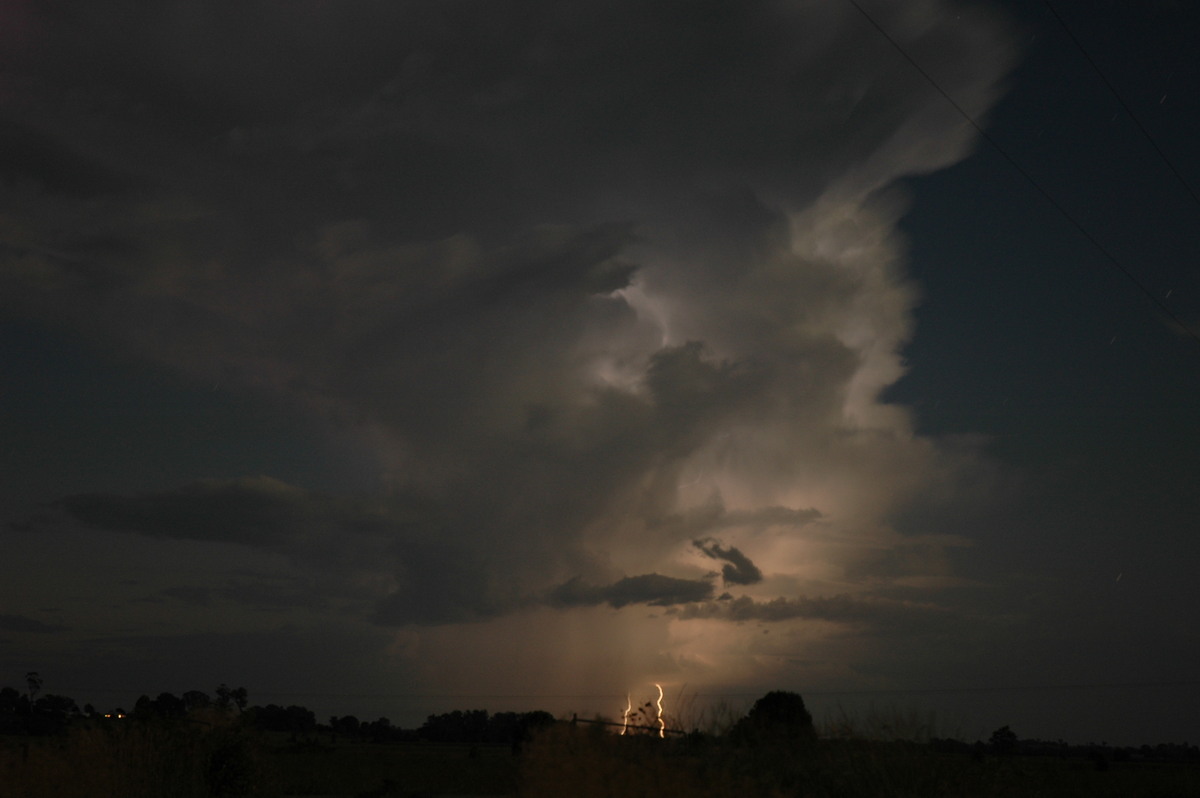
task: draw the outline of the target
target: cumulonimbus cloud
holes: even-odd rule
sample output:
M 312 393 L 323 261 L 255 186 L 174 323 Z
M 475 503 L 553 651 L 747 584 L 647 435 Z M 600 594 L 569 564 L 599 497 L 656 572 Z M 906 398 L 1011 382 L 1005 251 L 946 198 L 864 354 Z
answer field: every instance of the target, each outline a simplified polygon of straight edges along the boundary
M 565 2 L 307 4 L 308 24 L 270 2 L 190 17 L 178 4 L 161 3 L 139 32 L 110 22 L 120 15 L 81 7 L 85 38 L 33 17 L 27 43 L 6 55 L 25 77 L 6 89 L 4 115 L 21 115 L 20 133 L 0 140 L 0 153 L 29 173 L 0 185 L 4 205 L 0 313 L 50 326 L 199 381 L 304 413 L 368 451 L 380 480 L 367 499 L 340 498 L 240 473 L 172 490 L 67 497 L 60 507 L 78 522 L 161 538 L 224 541 L 280 553 L 347 586 L 364 572 L 376 577 L 367 616 L 386 626 L 488 621 L 533 606 L 693 606 L 688 617 L 805 619 L 824 606 L 795 598 L 799 586 L 870 591 L 864 566 L 901 536 L 893 524 L 899 510 L 970 482 L 979 458 L 971 446 L 917 436 L 906 411 L 880 398 L 901 375 L 919 292 L 904 269 L 902 178 L 945 167 L 968 154 L 978 133 L 849 3 L 577 1 Z M 1004 25 L 983 7 L 938 2 L 863 4 L 955 102 L 982 121 L 1013 59 Z M 696 552 L 722 562 L 723 580 L 756 596 L 711 604 L 712 581 L 694 576 Z M 905 564 L 907 576 L 944 573 L 947 560 L 936 549 Z

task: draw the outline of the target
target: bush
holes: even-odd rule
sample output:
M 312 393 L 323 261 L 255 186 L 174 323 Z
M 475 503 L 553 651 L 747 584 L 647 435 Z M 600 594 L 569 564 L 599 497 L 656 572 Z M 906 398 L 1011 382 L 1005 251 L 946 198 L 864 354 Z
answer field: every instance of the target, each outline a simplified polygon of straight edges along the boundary
M 132 720 L 75 726 L 59 737 L 0 741 L 0 793 L 28 798 L 162 798 L 194 798 L 264 796 L 277 794 L 274 778 L 249 733 L 229 725 L 218 726 L 180 721 L 153 720 L 142 722 Z
M 733 727 L 730 734 L 734 739 L 746 742 L 763 743 L 772 741 L 787 742 L 814 740 L 816 735 L 811 714 L 807 710 L 802 697 L 797 693 L 785 691 L 771 691 L 756 701 L 748 714 Z

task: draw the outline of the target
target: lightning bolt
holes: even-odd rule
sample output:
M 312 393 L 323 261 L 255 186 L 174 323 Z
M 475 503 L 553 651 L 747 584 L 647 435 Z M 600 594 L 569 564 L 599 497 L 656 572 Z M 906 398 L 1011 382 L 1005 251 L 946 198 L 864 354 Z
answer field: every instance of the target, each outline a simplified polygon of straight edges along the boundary
M 631 698 L 629 694 L 627 694 L 627 706 L 624 711 L 622 716 L 623 718 L 623 723 L 620 735 L 625 735 L 627 728 L 629 715 L 632 707 L 631 702 Z
M 664 696 L 662 686 L 656 683 L 655 685 L 658 690 L 658 697 L 656 701 L 657 711 L 657 721 L 659 725 L 659 734 L 660 738 L 665 738 L 665 722 L 662 717 L 663 713 L 662 700 Z

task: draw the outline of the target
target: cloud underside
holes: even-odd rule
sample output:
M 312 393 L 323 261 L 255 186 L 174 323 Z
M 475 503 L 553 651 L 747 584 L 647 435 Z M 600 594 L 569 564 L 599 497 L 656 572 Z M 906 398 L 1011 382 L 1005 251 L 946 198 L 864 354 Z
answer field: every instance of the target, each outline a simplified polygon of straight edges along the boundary
M 815 620 L 869 627 L 912 623 L 916 619 L 953 622 L 957 616 L 932 603 L 908 602 L 868 596 L 786 596 L 769 599 L 715 594 L 718 583 L 733 589 L 763 582 L 763 573 L 745 554 L 712 538 L 690 542 L 707 559 L 726 561 L 723 572 L 685 578 L 653 573 L 624 576 L 608 583 L 591 583 L 577 576 L 543 590 L 498 590 L 493 572 L 472 552 L 421 539 L 417 513 L 402 502 L 354 499 L 318 494 L 263 477 L 199 483 L 172 492 L 139 496 L 80 495 L 66 498 L 51 508 L 72 521 L 100 530 L 128 532 L 159 538 L 232 544 L 245 549 L 285 555 L 308 577 L 261 574 L 245 569 L 217 585 L 183 584 L 163 589 L 155 597 L 203 607 L 228 603 L 263 611 L 302 610 L 321 612 L 348 609 L 381 626 L 434 625 L 484 621 L 497 616 L 548 607 L 563 611 L 604 605 L 614 609 L 643 607 L 664 608 L 670 618 L 737 623 Z M 20 616 L 0 616 L 0 628 L 21 632 L 59 631 L 63 629 Z M 769 507 L 752 518 L 756 523 L 809 523 L 812 513 L 785 513 Z M 711 507 L 705 513 L 711 526 L 723 526 Z M 738 523 L 750 520 L 743 514 L 732 516 Z M 290 534 L 267 534 L 285 528 Z
M 77 524 L 159 538 L 228 543 L 284 556 L 310 576 L 311 602 L 287 586 L 179 585 L 163 595 L 175 601 L 322 608 L 337 604 L 385 626 L 476 622 L 536 607 L 668 607 L 676 618 L 732 621 L 867 617 L 879 607 L 837 597 L 896 580 L 948 578 L 951 563 L 943 544 L 912 545 L 893 525 L 898 512 L 931 506 L 975 480 L 981 462 L 973 448 L 915 436 L 907 412 L 879 398 L 900 377 L 919 292 L 904 272 L 899 180 L 954 164 L 971 150 L 977 133 L 849 4 L 762 2 L 626 2 L 302 4 L 295 10 L 261 2 L 197 15 L 163 2 L 136 32 L 111 9 L 80 7 L 65 28 L 34 11 L 5 56 L 22 79 L 4 87 L 2 161 L 16 171 L 0 185 L 0 314 L 55 327 L 128 357 L 307 416 L 367 452 L 380 479 L 355 497 L 332 496 L 265 477 L 235 473 L 165 491 L 67 496 L 54 509 Z M 1002 23 L 976 7 L 882 2 L 864 4 L 928 75 L 982 122 L 1012 59 Z M 835 591 L 829 599 L 796 598 L 809 588 Z
M 726 561 L 721 573 L 725 583 L 732 585 L 750 585 L 762 581 L 763 575 L 760 569 L 744 554 L 734 546 L 723 547 L 719 541 L 708 539 L 704 540 L 693 541 L 693 546 L 712 559 L 722 560 Z
M 713 585 L 705 580 L 693 580 L 676 578 L 654 573 L 623 578 L 609 585 L 600 586 L 584 584 L 580 579 L 574 579 L 554 589 L 550 596 L 550 603 L 560 606 L 591 606 L 606 603 L 615 608 L 623 607 L 629 604 L 648 604 L 654 606 L 667 606 L 710 598 L 713 592 Z
M 9 632 L 41 634 L 62 632 L 68 630 L 64 625 L 51 624 L 21 615 L 11 614 L 0 614 L 0 630 Z

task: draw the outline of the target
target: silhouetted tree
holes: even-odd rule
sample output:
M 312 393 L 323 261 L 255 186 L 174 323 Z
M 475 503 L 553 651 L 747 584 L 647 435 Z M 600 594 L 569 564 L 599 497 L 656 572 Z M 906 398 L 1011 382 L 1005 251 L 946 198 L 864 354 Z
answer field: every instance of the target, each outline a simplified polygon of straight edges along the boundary
M 142 695 L 136 701 L 132 715 L 139 720 L 148 720 L 155 716 L 155 711 L 153 702 L 148 695 Z
M 60 722 L 64 722 L 79 715 L 80 711 L 75 701 L 69 697 L 51 694 L 47 694 L 37 699 L 34 705 L 34 713 L 50 717 Z
M 544 711 L 531 711 L 520 715 L 518 721 L 517 728 L 510 741 L 513 755 L 519 754 L 524 746 L 536 731 L 551 726 L 556 722 L 554 716 Z
M 182 697 L 186 712 L 191 712 L 211 706 L 212 700 L 206 693 L 196 690 L 191 690 L 184 693 Z
M 340 717 L 334 716 L 330 718 L 330 726 L 331 730 L 334 735 L 340 734 L 352 738 L 357 738 L 359 734 L 361 724 L 357 717 L 350 715 Z
M 37 672 L 28 672 L 25 677 L 27 688 L 27 697 L 31 707 L 37 695 L 41 689 L 44 682 Z
M 365 723 L 360 726 L 361 733 L 368 735 L 372 742 L 385 742 L 393 738 L 393 729 L 389 720 L 385 717 L 381 717 L 369 724 Z
M 273 704 L 262 706 L 255 706 L 246 713 L 252 725 L 257 728 L 268 731 L 289 732 L 294 741 L 300 735 L 308 735 L 315 731 L 317 725 L 314 712 L 304 707 L 295 705 L 284 707 Z
M 38 698 L 31 707 L 31 711 L 25 718 L 24 730 L 30 734 L 41 735 L 58 734 L 63 732 L 70 720 L 79 716 L 79 710 L 74 700 L 66 696 L 47 694 Z
M 1006 725 L 994 731 L 989 740 L 989 744 L 993 753 L 1000 755 L 1010 755 L 1016 752 L 1018 741 L 1017 735 Z
M 286 708 L 288 729 L 294 739 L 298 736 L 307 736 L 313 733 L 317 726 L 315 715 L 311 710 L 301 706 L 292 705 Z
M 217 696 L 217 706 L 223 709 L 228 709 L 232 703 L 237 706 L 239 713 L 245 710 L 248 699 L 246 688 L 242 687 L 234 689 L 223 683 L 216 688 L 215 692 Z
M 21 700 L 23 698 L 17 690 L 11 687 L 5 686 L 0 691 L 0 713 L 17 713 Z
M 153 701 L 154 712 L 158 717 L 175 719 L 184 717 L 186 714 L 186 706 L 184 701 L 180 698 L 169 692 L 162 692 Z
M 487 741 L 489 717 L 486 710 L 455 711 L 448 713 L 428 716 L 427 721 L 418 731 L 418 737 L 436 742 L 453 742 L 478 743 Z
M 757 700 L 747 715 L 736 723 L 730 733 L 737 739 L 752 741 L 815 739 L 816 735 L 811 715 L 808 711 L 801 696 L 797 693 L 785 691 L 772 691 Z

